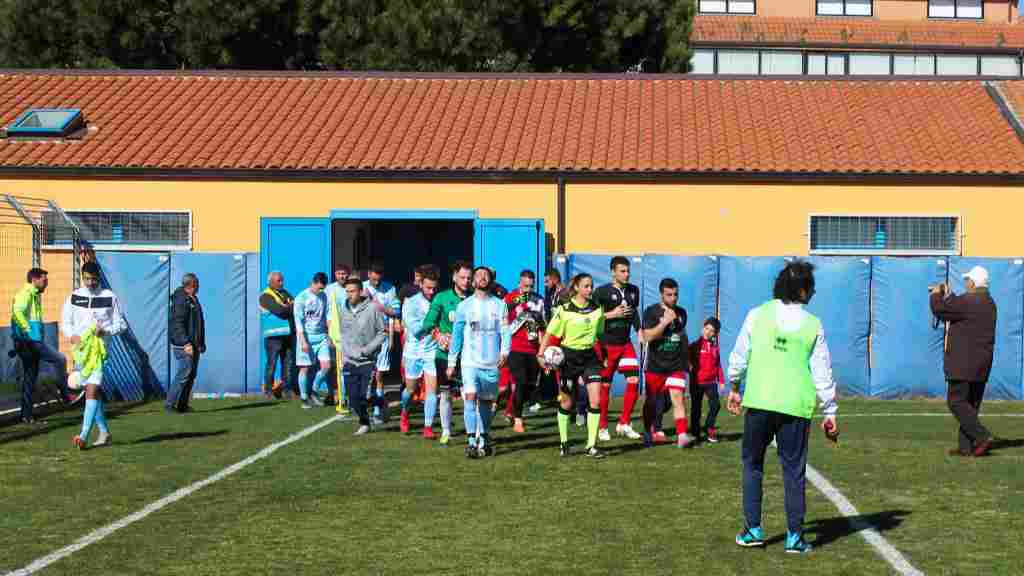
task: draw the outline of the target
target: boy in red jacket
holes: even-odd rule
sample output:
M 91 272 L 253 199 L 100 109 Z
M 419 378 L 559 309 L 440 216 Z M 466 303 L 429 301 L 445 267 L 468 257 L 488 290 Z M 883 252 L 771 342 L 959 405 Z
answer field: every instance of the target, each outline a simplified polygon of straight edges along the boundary
M 706 395 L 708 399 L 708 417 L 704 428 L 708 442 L 717 444 L 718 440 L 715 422 L 720 409 L 719 388 L 724 386 L 724 375 L 721 366 L 718 338 L 720 323 L 716 317 L 709 317 L 703 324 L 702 336 L 694 341 L 690 346 L 691 392 L 690 435 L 699 442 L 701 435 L 702 398 Z

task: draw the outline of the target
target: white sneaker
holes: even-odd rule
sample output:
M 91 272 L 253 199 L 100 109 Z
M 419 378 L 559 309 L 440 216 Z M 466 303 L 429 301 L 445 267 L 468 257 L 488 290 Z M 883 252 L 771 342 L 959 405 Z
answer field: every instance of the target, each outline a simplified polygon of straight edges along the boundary
M 611 440 L 610 434 L 607 428 L 603 428 L 599 430 L 598 436 L 598 440 L 602 442 L 607 442 Z
M 641 439 L 642 435 L 633 430 L 631 424 L 620 424 L 622 423 L 616 425 L 616 434 L 619 436 L 624 436 L 627 438 L 634 440 Z
M 359 436 L 367 434 L 370 432 L 370 426 L 365 425 L 361 425 L 354 433 L 353 435 L 355 436 Z
M 582 427 L 586 425 L 586 417 L 585 415 L 577 414 L 576 419 L 576 426 L 581 428 Z
M 109 432 L 107 433 L 99 432 L 96 441 L 91 445 L 94 447 L 104 446 L 108 445 L 112 443 L 112 436 Z
M 682 448 L 689 448 L 694 443 L 695 439 L 687 433 L 678 436 L 677 441 L 677 447 Z
M 540 411 L 542 407 L 540 403 L 534 403 L 534 404 L 530 406 L 528 410 L 531 414 L 535 414 L 539 412 Z

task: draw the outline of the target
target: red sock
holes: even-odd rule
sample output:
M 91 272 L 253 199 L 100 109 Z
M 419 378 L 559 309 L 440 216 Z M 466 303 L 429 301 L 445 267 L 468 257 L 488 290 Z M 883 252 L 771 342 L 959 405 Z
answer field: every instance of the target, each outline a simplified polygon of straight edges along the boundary
M 625 391 L 623 409 L 618 422 L 623 425 L 630 424 L 633 410 L 636 402 L 639 396 L 637 384 L 632 384 L 628 383 Z
M 681 435 L 687 432 L 687 428 L 688 424 L 687 422 L 687 418 L 683 417 L 684 418 L 679 418 L 675 419 L 676 431 L 677 435 Z
M 608 414 L 610 398 L 610 386 L 606 386 L 602 385 L 599 397 L 599 406 L 600 410 L 599 429 L 605 429 L 608 427 Z

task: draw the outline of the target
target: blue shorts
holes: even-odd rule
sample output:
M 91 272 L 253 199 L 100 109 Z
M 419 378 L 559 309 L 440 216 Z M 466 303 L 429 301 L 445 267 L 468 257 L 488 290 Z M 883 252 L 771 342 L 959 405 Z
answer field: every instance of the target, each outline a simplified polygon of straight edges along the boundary
M 425 374 L 433 376 L 436 376 L 436 370 L 434 356 L 432 352 L 428 358 L 403 357 L 405 376 L 406 380 L 416 380 Z
M 500 371 L 497 369 L 481 368 L 463 365 L 461 370 L 462 376 L 462 386 L 463 394 L 476 394 L 479 399 L 484 400 L 493 400 L 497 398 L 498 390 L 499 375 Z
M 323 335 L 312 336 L 308 335 L 306 337 L 311 349 L 308 353 L 303 350 L 301 345 L 297 343 L 296 358 L 296 365 L 300 367 L 305 367 L 314 366 L 318 362 L 331 362 L 333 358 L 333 350 L 330 339 Z

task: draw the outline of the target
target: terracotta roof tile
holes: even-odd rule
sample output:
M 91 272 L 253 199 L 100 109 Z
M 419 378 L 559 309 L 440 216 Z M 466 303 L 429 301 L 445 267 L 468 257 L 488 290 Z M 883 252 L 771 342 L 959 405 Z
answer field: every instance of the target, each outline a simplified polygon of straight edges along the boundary
M 1013 23 L 990 23 L 974 21 L 949 21 L 927 20 L 904 21 L 827 17 L 805 18 L 728 15 L 724 16 L 701 15 L 694 18 L 690 39 L 693 44 L 820 46 L 878 46 L 983 49 L 1005 49 L 1010 52 L 1024 47 L 1024 25 Z
M 82 106 L 91 129 L 81 141 L 0 140 L 0 167 L 54 167 L 178 169 L 516 171 L 828 173 L 1024 174 L 1024 146 L 980 82 L 931 80 L 858 81 L 847 79 L 796 80 L 609 76 L 451 76 L 386 76 L 189 74 L 69 74 L 24 72 L 0 74 L 0 123 L 7 125 L 28 107 Z M 1024 111 L 1024 82 L 1009 81 L 998 84 L 1017 113 Z

